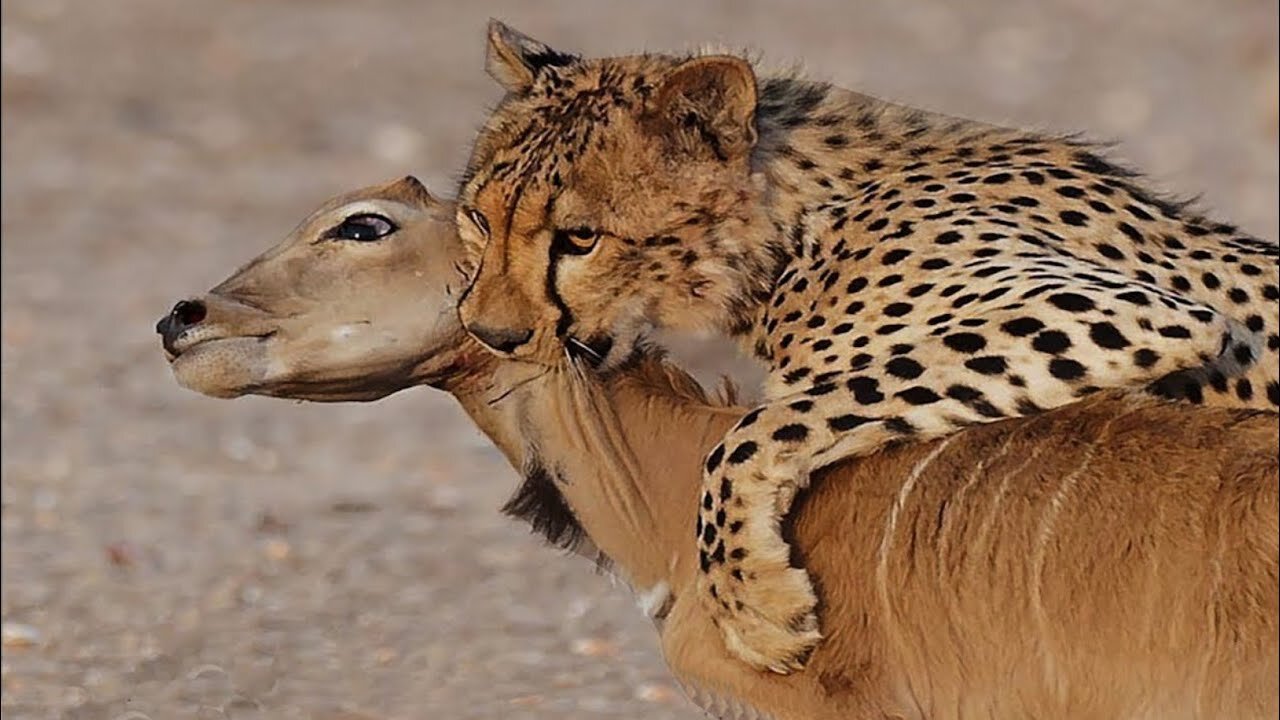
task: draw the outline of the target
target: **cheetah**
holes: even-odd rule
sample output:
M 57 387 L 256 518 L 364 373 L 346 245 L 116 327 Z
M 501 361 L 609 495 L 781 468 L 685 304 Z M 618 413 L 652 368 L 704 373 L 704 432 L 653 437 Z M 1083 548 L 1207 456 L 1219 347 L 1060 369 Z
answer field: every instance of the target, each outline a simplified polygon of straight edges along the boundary
M 785 673 L 801 669 L 820 638 L 815 587 L 781 533 L 781 521 L 812 472 L 842 458 L 865 455 L 891 444 L 943 436 L 969 425 L 1040 412 L 1108 387 L 1139 387 L 1194 403 L 1275 409 L 1280 403 L 1280 268 L 1277 247 L 1155 194 L 1137 176 L 1080 139 L 988 125 L 900 106 L 792 74 L 758 76 L 752 64 L 733 55 L 650 55 L 588 59 L 556 50 L 496 22 L 490 27 L 486 69 L 507 91 L 475 142 L 459 195 L 458 229 L 481 257 L 458 311 L 469 332 L 498 355 L 554 364 L 565 354 L 604 373 L 625 366 L 655 326 L 721 333 L 737 338 L 769 367 L 764 403 L 747 413 L 707 457 L 696 536 L 700 551 L 699 593 L 732 653 L 755 668 Z

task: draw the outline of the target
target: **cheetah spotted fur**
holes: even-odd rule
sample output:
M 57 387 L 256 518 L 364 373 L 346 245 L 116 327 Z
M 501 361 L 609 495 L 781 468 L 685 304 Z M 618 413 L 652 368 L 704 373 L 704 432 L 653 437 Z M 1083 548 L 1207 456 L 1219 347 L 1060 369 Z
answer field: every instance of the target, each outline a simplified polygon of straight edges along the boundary
M 781 521 L 812 472 L 835 461 L 873 452 L 889 443 L 938 437 L 969 425 L 1040 412 L 1108 387 L 1135 387 L 1196 403 L 1275 409 L 1280 403 L 1280 297 L 1277 247 L 1158 196 L 1085 142 L 926 113 L 792 76 L 757 77 L 749 63 L 731 56 L 676 57 L 657 55 L 585 60 L 555 50 L 498 24 L 490 31 L 489 70 L 509 91 L 477 140 L 460 196 L 459 226 L 481 259 L 460 311 L 465 325 L 496 352 L 551 364 L 566 350 L 606 371 L 623 366 L 648 329 L 659 326 L 719 331 L 737 337 L 770 367 L 764 403 L 747 414 L 707 458 L 697 521 L 703 600 L 734 655 L 757 667 L 785 673 L 802 667 L 820 637 L 814 588 L 781 534 Z

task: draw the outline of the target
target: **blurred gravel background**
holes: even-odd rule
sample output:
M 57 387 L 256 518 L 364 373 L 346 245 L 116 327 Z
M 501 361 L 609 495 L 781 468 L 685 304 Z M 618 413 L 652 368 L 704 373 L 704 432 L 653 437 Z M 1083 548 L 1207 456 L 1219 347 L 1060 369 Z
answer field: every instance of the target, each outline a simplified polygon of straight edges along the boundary
M 1022 125 L 1081 130 L 1121 141 L 1120 152 L 1178 194 L 1199 194 L 1216 213 L 1272 240 L 1277 237 L 1277 5 L 1259 0 L 1160 0 L 771 2 L 664 0 L 625 3 L 264 0 L 260 2 L 5 0 L 2 27 L 3 177 L 3 711 L 5 718 L 409 720 L 419 718 L 696 717 L 666 678 L 652 631 L 625 594 L 578 561 L 556 556 L 496 512 L 516 477 L 445 396 L 421 390 L 368 406 L 311 406 L 261 399 L 214 401 L 179 390 L 169 376 L 151 325 L 177 298 L 206 289 L 286 233 L 311 208 L 335 192 L 413 172 L 444 195 L 496 88 L 482 71 L 484 21 L 492 14 L 554 44 L 592 54 L 684 48 L 708 41 L 755 49 L 779 64 L 802 58 L 813 72 L 866 92 L 971 117 Z

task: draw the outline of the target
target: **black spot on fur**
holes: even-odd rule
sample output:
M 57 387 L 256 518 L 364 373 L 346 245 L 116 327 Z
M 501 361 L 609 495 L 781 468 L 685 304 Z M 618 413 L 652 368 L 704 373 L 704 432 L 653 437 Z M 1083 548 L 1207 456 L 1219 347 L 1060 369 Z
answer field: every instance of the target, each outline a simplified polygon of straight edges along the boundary
M 775 430 L 771 436 L 773 440 L 781 442 L 799 442 L 805 440 L 809 434 L 809 430 L 807 426 L 797 423 L 793 423 L 782 426 Z
M 1158 353 L 1148 348 L 1141 348 L 1134 352 L 1133 357 L 1135 364 L 1139 367 L 1144 369 L 1152 367 L 1158 362 L 1160 357 Z
M 1105 257 L 1112 260 L 1124 260 L 1125 256 L 1120 250 L 1111 245 L 1104 243 L 1098 243 L 1096 247 L 1099 253 Z
M 885 429 L 899 435 L 911 435 L 916 433 L 917 429 L 911 423 L 900 417 L 896 417 L 883 418 L 883 422 Z
M 899 356 L 891 358 L 884 367 L 889 374 L 902 379 L 915 379 L 925 372 L 923 366 L 912 358 Z
M 847 388 L 853 393 L 855 401 L 863 405 L 871 405 L 883 401 L 885 397 L 879 388 L 879 381 L 872 377 L 859 376 L 851 379 L 846 383 Z
M 1120 222 L 1117 226 L 1120 232 L 1137 244 L 1145 244 L 1145 238 L 1138 230 L 1128 223 L 1124 222 Z
M 889 266 L 897 263 L 907 258 L 912 254 L 911 250 L 901 248 L 897 248 L 889 251 L 883 255 L 881 259 L 882 265 Z
M 941 397 L 935 393 L 932 389 L 922 386 L 914 386 L 906 389 L 894 394 L 899 398 L 912 405 L 925 405 L 935 403 L 941 400 Z
M 1116 295 L 1117 299 L 1139 306 L 1148 306 L 1152 303 L 1146 294 L 1140 291 L 1128 291 Z
M 999 375 L 1006 371 L 1007 367 L 1007 362 L 1004 357 L 991 355 L 972 358 L 965 361 L 965 367 L 978 373 L 984 375 Z
M 971 354 L 979 351 L 986 347 L 986 341 L 983 336 L 975 333 L 962 332 L 944 336 L 943 341 L 945 345 L 954 351 L 967 354 Z
M 1111 322 L 1098 322 L 1090 325 L 1090 339 L 1098 346 L 1106 349 L 1115 350 L 1122 349 L 1130 345 L 1128 340 Z
M 1076 226 L 1085 226 L 1088 222 L 1088 218 L 1084 213 L 1069 210 L 1059 213 L 1060 219 L 1069 225 Z
M 1076 361 L 1068 358 L 1055 358 L 1049 362 L 1049 371 L 1052 376 L 1060 380 L 1069 381 L 1077 380 L 1081 378 L 1085 375 L 1086 371 L 1083 365 Z
M 710 524 L 704 526 L 701 538 L 702 544 L 710 546 L 717 541 L 717 530 L 715 526 Z
M 723 444 L 717 444 L 716 446 L 708 456 L 705 463 L 705 468 L 707 473 L 713 473 L 719 466 L 723 459 L 725 449 Z
M 815 397 L 826 395 L 832 392 L 837 388 L 833 383 L 824 383 L 822 384 L 816 385 L 806 390 L 804 394 Z
M 901 317 L 907 315 L 912 311 L 913 307 L 910 303 L 900 302 L 895 302 L 884 307 L 883 314 L 889 317 Z
M 719 490 L 719 495 L 722 502 L 728 500 L 732 495 L 732 481 L 728 478 L 722 478 Z M 717 520 L 717 524 L 723 525 L 723 520 L 719 518 Z
M 1004 417 L 1004 413 L 987 400 L 982 392 L 970 386 L 956 384 L 948 387 L 946 391 L 947 397 L 963 403 L 983 416 L 989 418 L 997 418 Z
M 1016 337 L 1024 337 L 1037 332 L 1045 327 L 1044 323 L 1036 318 L 1028 317 L 1007 321 L 1001 325 L 1001 330 L 1010 335 Z
M 1146 221 L 1153 221 L 1155 218 L 1144 209 L 1134 204 L 1128 204 L 1124 206 L 1126 211 L 1136 218 Z
M 1063 292 L 1051 295 L 1047 298 L 1049 303 L 1062 310 L 1075 313 L 1084 312 L 1094 309 L 1095 305 L 1091 299 L 1083 295 L 1071 292 Z
M 871 421 L 871 418 L 864 417 L 851 414 L 846 414 L 833 417 L 827 419 L 828 426 L 832 431 L 843 432 L 851 430 L 861 425 Z
M 1039 352 L 1047 354 L 1059 354 L 1072 347 L 1072 343 L 1069 337 L 1064 332 L 1056 330 L 1046 330 L 1035 337 L 1032 343 L 1032 347 Z
M 747 461 L 757 453 L 758 445 L 752 441 L 747 441 L 738 445 L 728 457 L 728 462 L 733 465 L 741 464 Z

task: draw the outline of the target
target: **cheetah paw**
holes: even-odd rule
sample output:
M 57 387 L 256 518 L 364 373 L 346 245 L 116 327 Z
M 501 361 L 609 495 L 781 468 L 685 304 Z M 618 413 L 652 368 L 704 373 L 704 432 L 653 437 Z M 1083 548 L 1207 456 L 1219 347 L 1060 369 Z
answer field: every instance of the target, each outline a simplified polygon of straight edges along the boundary
M 713 617 L 731 654 L 755 668 L 785 675 L 803 669 L 821 637 L 815 610 L 817 599 L 806 572 L 784 564 L 780 567 L 766 568 L 760 567 L 749 570 L 756 576 L 745 586 L 739 582 L 730 592 L 716 593 L 720 596 L 707 598 L 716 603 Z

